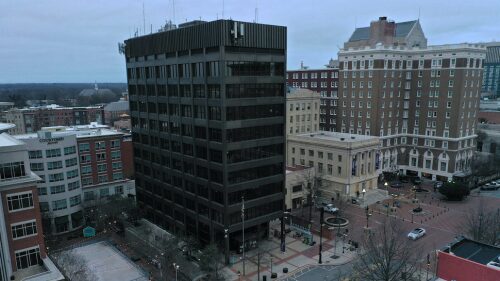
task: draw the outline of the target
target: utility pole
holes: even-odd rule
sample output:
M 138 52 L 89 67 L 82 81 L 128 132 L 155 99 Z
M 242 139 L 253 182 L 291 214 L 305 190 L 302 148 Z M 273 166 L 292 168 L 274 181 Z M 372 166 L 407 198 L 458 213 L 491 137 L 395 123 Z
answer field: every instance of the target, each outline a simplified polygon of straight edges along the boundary
M 244 196 L 242 196 L 242 205 L 241 209 L 242 227 L 242 258 L 243 272 L 243 276 L 245 276 L 245 211 L 244 200 Z

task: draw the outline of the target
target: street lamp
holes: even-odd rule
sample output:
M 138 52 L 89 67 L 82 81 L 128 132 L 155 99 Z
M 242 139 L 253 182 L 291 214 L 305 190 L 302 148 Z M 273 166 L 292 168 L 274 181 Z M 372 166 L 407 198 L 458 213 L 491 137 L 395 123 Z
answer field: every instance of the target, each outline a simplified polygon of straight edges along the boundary
M 417 190 L 414 184 L 413 188 L 414 194 L 414 200 L 418 199 L 417 198 Z
M 320 240 L 319 249 L 319 258 L 318 263 L 321 264 L 322 264 L 322 233 L 324 221 L 324 208 L 321 208 L 320 211 L 320 231 L 319 236 Z
M 369 227 L 369 218 L 371 215 L 371 213 L 369 213 L 369 208 L 367 205 L 365 209 L 366 219 L 366 229 L 370 228 Z
M 229 264 L 229 236 L 228 229 L 224 229 L 225 246 L 225 258 L 226 264 Z
M 363 200 L 364 202 L 365 192 L 366 194 L 366 190 L 364 187 L 362 190 Z
M 242 225 L 242 258 L 243 272 L 243 276 L 245 276 L 245 205 L 244 196 L 241 197 L 242 201 L 241 211 Z
M 173 264 L 175 271 L 175 281 L 179 280 L 178 279 L 178 271 L 180 267 L 175 263 L 173 263 Z
M 387 183 L 389 182 L 385 182 L 384 185 L 387 190 L 389 184 Z

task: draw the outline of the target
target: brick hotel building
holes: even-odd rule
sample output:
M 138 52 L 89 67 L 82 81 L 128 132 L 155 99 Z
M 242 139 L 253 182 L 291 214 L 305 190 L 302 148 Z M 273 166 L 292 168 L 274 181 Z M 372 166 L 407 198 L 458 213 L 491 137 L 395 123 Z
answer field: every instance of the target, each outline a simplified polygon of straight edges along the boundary
M 399 171 L 405 174 L 422 176 L 435 180 L 451 180 L 453 176 L 467 173 L 476 143 L 476 118 L 478 110 L 482 77 L 482 64 L 485 57 L 485 47 L 477 44 L 465 44 L 429 46 L 418 21 L 396 23 L 382 17 L 377 21 L 373 21 L 370 26 L 356 29 L 349 40 L 339 52 L 339 96 L 340 100 L 337 129 L 342 132 L 380 136 L 381 140 L 380 164 L 384 171 Z

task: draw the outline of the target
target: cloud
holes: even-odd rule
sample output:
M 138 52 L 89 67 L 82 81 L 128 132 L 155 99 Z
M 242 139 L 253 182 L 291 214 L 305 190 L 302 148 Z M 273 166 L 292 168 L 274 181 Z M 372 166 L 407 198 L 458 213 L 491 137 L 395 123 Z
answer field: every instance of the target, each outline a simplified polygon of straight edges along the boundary
M 95 81 L 126 82 L 124 57 L 117 52 L 117 43 L 127 39 L 137 30 L 148 33 L 156 30 L 168 20 L 174 18 L 173 0 L 115 0 L 73 1 L 55 0 L 34 1 L 30 0 L 6 0 L 0 2 L 0 83 L 47 82 L 91 82 Z M 488 1 L 461 2 L 424 0 L 419 2 L 394 0 L 378 1 L 361 0 L 339 1 L 258 0 L 254 1 L 226 0 L 176 0 L 175 5 L 175 18 L 177 23 L 195 19 L 210 20 L 221 18 L 224 9 L 224 17 L 253 22 L 258 7 L 258 22 L 288 26 L 288 68 L 298 68 L 301 60 L 306 65 L 316 68 L 321 67 L 331 58 L 337 57 L 338 46 L 342 46 L 352 33 L 355 27 L 365 26 L 382 15 L 398 21 L 418 19 L 419 11 L 422 25 L 430 44 L 438 44 L 500 40 L 500 26 L 497 22 L 496 12 L 500 9 L 500 2 L 492 0 Z M 142 14 L 143 2 L 145 9 L 145 29 Z

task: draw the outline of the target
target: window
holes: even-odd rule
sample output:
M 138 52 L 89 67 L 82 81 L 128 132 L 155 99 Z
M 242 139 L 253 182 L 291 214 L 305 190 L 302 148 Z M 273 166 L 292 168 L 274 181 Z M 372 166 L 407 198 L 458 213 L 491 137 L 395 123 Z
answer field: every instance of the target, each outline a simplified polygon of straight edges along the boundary
M 76 148 L 75 146 L 71 146 L 69 147 L 65 147 L 64 150 L 64 155 L 66 155 L 75 154 L 76 152 Z
M 121 180 L 123 179 L 123 175 L 120 171 L 119 173 L 113 173 L 113 180 Z
M 124 193 L 123 186 L 115 186 L 115 194 L 122 195 Z
M 117 170 L 122 169 L 122 162 L 113 162 L 112 164 L 112 168 L 113 170 Z
M 105 141 L 97 141 L 99 142 L 95 142 L 95 150 L 101 150 L 106 148 L 106 144 Z
M 71 159 L 66 159 L 65 162 L 65 166 L 67 167 L 71 167 L 77 165 L 77 158 L 69 158 Z
M 65 185 L 58 185 L 56 186 L 51 186 L 50 189 L 51 194 L 56 194 L 65 192 Z
M 100 183 L 104 183 L 108 181 L 108 176 L 106 175 L 99 175 L 98 178 L 98 182 Z
M 80 187 L 80 182 L 78 181 L 74 181 L 76 182 L 72 182 L 68 183 L 68 191 L 70 191 L 76 189 Z
M 90 147 L 89 143 L 80 143 L 79 146 L 79 151 L 80 153 L 84 152 L 88 152 L 90 151 Z
M 338 162 L 342 162 L 342 155 L 338 155 Z
M 36 235 L 37 233 L 36 221 L 34 220 L 30 220 L 32 221 L 27 221 L 19 223 L 13 224 L 11 225 L 12 235 L 12 236 L 14 240 L 27 237 Z
M 117 150 L 119 151 L 111 151 L 111 157 L 113 160 L 120 159 L 121 157 L 121 151 Z
M 43 158 L 42 153 L 42 151 L 41 150 L 38 150 L 34 151 L 29 151 L 28 153 L 29 155 L 29 159 L 36 159 Z
M 9 163 L 6 163 L 0 164 L 0 181 L 3 180 L 14 178 L 22 177 L 26 175 L 25 172 L 24 162 L 13 162 Z
M 61 149 L 57 148 L 58 149 L 52 149 L 46 150 L 46 157 L 49 158 L 56 157 L 60 157 L 61 155 Z
M 15 211 L 23 209 L 33 208 L 33 197 L 31 192 L 26 192 L 28 193 L 22 193 L 10 195 L 7 196 L 8 205 L 9 211 Z
M 62 167 L 62 161 L 55 161 L 53 162 L 48 162 L 47 165 L 48 170 L 61 169 Z
M 90 166 L 83 166 L 82 165 L 81 170 L 82 175 L 87 175 L 92 173 L 92 167 Z
M 39 187 L 37 188 L 38 192 L 38 195 L 47 195 L 47 188 L 45 187 Z
M 66 199 L 60 199 L 62 200 L 58 200 L 52 201 L 52 209 L 53 211 L 65 209 L 67 208 L 67 203 Z
M 96 157 L 97 161 L 102 161 L 106 160 L 106 153 L 96 153 Z
M 91 185 L 93 184 L 93 180 L 90 176 L 89 178 L 82 178 L 82 186 L 86 186 Z
M 112 140 L 111 143 L 111 148 L 119 148 L 120 146 L 120 140 Z
M 49 210 L 49 203 L 47 202 L 41 202 L 39 203 L 40 209 L 40 211 L 43 212 L 48 212 Z
M 86 191 L 88 192 L 84 192 L 84 201 L 88 201 L 93 200 L 95 199 L 96 195 L 94 191 Z
M 78 205 L 81 203 L 81 195 L 79 194 L 80 195 L 76 195 L 69 198 L 70 206 L 71 207 Z
M 30 163 L 30 167 L 32 171 L 43 171 L 44 169 L 44 164 L 42 163 Z
M 86 163 L 90 163 L 91 161 L 91 156 L 89 155 L 81 155 L 80 158 L 80 162 L 81 164 Z
M 67 179 L 69 179 L 73 178 L 78 177 L 79 173 L 78 175 L 78 169 L 76 169 L 74 170 L 69 171 L 65 174 L 67 175 Z
M 38 246 L 35 247 L 30 249 L 26 249 L 18 251 L 15 252 L 16 260 L 16 266 L 18 270 L 26 268 L 40 264 L 42 261 L 40 257 L 40 251 Z
M 105 164 L 98 164 L 97 166 L 98 172 L 106 172 L 107 168 L 107 164 L 103 163 Z
M 103 188 L 99 190 L 99 194 L 101 198 L 104 197 L 110 196 L 109 195 L 109 188 Z
M 64 174 L 62 173 L 59 173 L 55 174 L 50 174 L 49 177 L 49 182 L 55 182 L 64 180 Z

